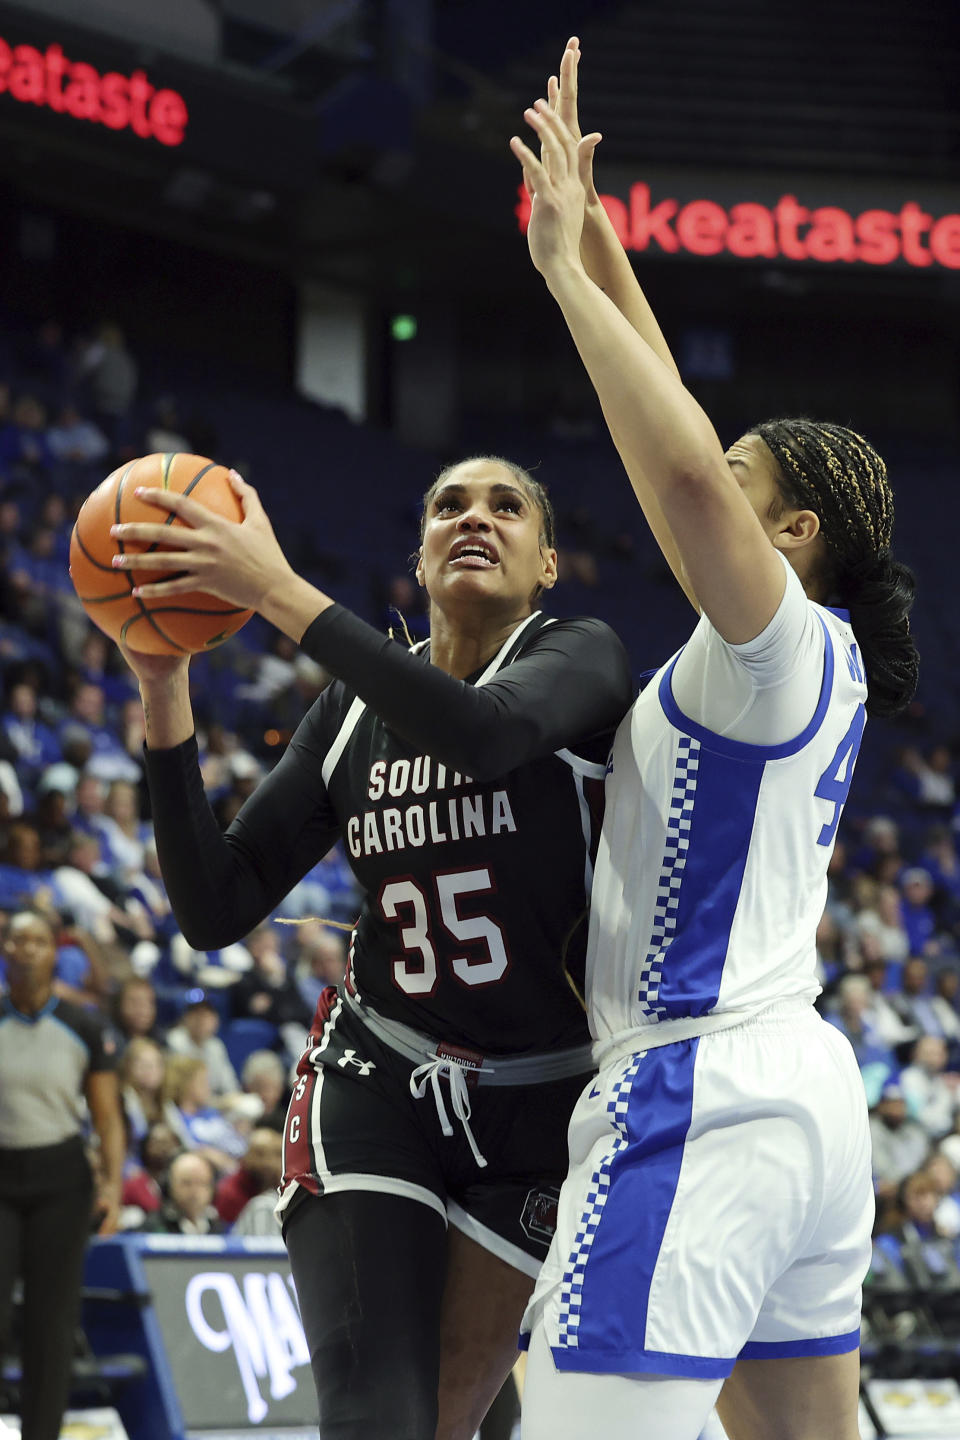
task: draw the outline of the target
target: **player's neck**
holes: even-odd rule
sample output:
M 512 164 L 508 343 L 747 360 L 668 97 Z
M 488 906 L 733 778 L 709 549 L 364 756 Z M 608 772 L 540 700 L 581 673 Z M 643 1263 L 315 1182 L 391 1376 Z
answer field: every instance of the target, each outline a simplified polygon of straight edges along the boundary
M 484 667 L 498 652 L 514 630 L 528 615 L 512 613 L 479 617 L 474 614 L 465 621 L 459 615 L 455 620 L 434 608 L 431 613 L 430 658 L 432 663 L 457 678 L 464 679 Z

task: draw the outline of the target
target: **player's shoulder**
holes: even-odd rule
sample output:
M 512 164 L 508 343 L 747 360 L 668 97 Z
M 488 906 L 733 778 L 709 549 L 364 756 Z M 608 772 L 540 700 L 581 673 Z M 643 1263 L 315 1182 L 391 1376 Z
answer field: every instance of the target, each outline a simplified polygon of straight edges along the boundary
M 539 646 L 559 643 L 568 643 L 571 649 L 582 649 L 588 646 L 600 646 L 602 650 L 613 655 L 626 657 L 626 650 L 616 632 L 609 624 L 595 617 L 581 616 L 556 619 L 542 614 L 536 617 L 537 621 L 524 638 L 521 653 L 526 653 Z

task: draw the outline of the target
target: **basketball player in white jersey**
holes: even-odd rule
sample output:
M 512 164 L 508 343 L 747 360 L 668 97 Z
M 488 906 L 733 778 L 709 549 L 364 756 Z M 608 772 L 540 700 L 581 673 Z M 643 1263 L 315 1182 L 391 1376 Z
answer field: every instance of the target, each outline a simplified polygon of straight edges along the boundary
M 724 453 L 708 419 L 682 384 L 645 301 L 604 293 L 589 279 L 580 256 L 595 136 L 580 140 L 574 109 L 557 104 L 556 86 L 524 116 L 541 142 L 541 160 L 516 136 L 511 142 L 532 200 L 528 237 L 531 256 L 564 314 L 650 527 L 702 616 L 686 646 L 652 678 L 617 733 L 607 784 L 607 806 L 594 885 L 587 972 L 589 1014 L 600 1075 L 582 1094 L 570 1126 L 571 1169 L 561 1194 L 557 1231 L 526 1317 L 529 1351 L 523 1440 L 580 1440 L 601 1430 L 606 1440 L 696 1440 L 715 1404 L 732 1440 L 856 1440 L 860 1290 L 869 1259 L 873 1198 L 865 1095 L 851 1048 L 815 1011 L 814 935 L 826 894 L 826 871 L 868 713 L 896 714 L 913 696 L 918 661 L 908 626 L 913 578 L 890 554 L 893 506 L 883 461 L 861 437 L 839 426 L 779 420 L 758 426 Z M 575 61 L 567 53 L 560 86 L 575 84 Z

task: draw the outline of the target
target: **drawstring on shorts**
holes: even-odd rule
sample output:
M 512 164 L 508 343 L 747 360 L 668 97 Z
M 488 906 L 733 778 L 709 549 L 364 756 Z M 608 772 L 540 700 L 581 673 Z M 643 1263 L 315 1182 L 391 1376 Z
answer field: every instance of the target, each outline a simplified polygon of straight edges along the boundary
M 454 1133 L 445 1104 L 441 1084 L 442 1077 L 448 1079 L 450 1086 L 450 1095 L 454 1115 L 461 1123 L 476 1163 L 481 1168 L 486 1167 L 487 1161 L 480 1152 L 470 1125 L 471 1107 L 468 1090 L 463 1068 L 454 1058 L 435 1055 L 431 1060 L 415 1068 L 410 1076 L 410 1092 L 417 1101 L 425 1096 L 428 1084 L 432 1087 L 434 1100 L 443 1135 L 450 1139 Z

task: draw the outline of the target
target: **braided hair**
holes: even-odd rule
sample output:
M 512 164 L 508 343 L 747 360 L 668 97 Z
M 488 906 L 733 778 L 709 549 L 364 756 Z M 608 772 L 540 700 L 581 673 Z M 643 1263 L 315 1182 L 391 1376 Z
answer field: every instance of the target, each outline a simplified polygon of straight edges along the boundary
M 862 436 L 845 427 L 803 419 L 765 421 L 748 432 L 764 441 L 776 461 L 779 496 L 770 518 L 776 519 L 788 508 L 806 508 L 816 512 L 825 543 L 824 582 L 831 596 L 848 608 L 867 674 L 869 696 L 866 707 L 869 714 L 893 716 L 903 711 L 914 695 L 918 674 L 918 652 L 909 628 L 909 614 L 916 593 L 913 572 L 891 555 L 894 513 L 893 498 L 884 461 Z
M 429 504 L 440 487 L 449 480 L 452 474 L 464 464 L 483 464 L 500 466 L 511 474 L 516 482 L 540 511 L 541 517 L 540 542 L 550 548 L 555 548 L 555 517 L 551 501 L 544 485 L 522 467 L 502 457 L 493 455 L 480 455 L 468 457 L 444 468 L 424 495 L 421 522 L 421 541 L 424 533 Z

